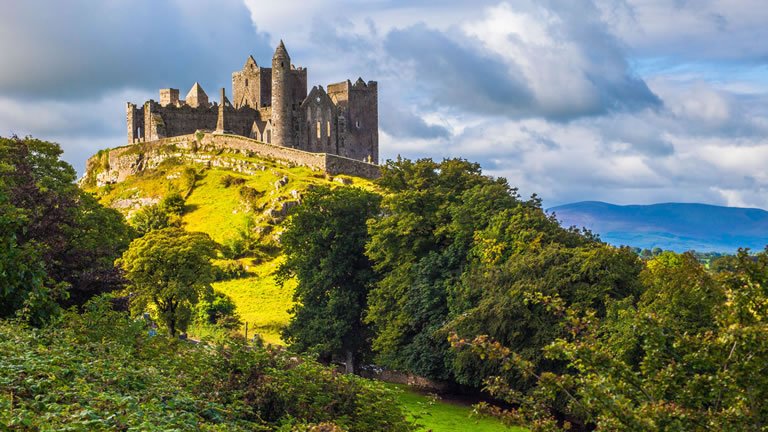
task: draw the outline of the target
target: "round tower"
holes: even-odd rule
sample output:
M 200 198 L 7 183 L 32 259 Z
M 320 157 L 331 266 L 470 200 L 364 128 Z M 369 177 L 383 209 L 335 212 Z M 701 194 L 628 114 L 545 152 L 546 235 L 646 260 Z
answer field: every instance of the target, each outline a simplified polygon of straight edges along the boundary
M 282 146 L 292 146 L 291 135 L 292 117 L 290 88 L 290 81 L 291 61 L 288 53 L 282 40 L 276 50 L 272 62 L 272 103 L 271 116 L 273 128 L 272 131 L 272 144 Z

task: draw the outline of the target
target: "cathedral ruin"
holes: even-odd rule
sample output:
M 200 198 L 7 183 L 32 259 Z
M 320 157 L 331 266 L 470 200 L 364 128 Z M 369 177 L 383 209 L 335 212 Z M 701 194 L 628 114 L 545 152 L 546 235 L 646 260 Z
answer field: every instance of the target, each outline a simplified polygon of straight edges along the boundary
M 160 89 L 159 103 L 151 100 L 140 107 L 129 102 L 127 106 L 128 144 L 141 143 L 203 131 L 247 137 L 268 144 L 316 153 L 325 153 L 374 164 L 378 163 L 378 119 L 377 82 L 359 79 L 355 82 L 347 81 L 328 85 L 326 90 L 321 86 L 315 86 L 308 93 L 306 68 L 293 66 L 282 40 L 274 53 L 271 67 L 261 67 L 250 55 L 241 71 L 232 74 L 232 99 L 227 99 L 224 88 L 220 90 L 219 103 L 209 102 L 208 96 L 198 83 L 194 84 L 183 100 L 179 98 L 179 89 Z

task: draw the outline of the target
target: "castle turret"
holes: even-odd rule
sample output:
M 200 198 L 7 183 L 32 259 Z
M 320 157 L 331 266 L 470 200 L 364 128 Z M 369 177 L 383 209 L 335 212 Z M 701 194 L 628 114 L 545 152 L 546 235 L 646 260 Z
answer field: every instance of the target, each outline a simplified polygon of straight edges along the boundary
M 291 88 L 290 83 L 291 61 L 288 53 L 282 40 L 281 41 L 275 52 L 272 62 L 272 121 L 273 125 L 272 138 L 272 144 L 282 146 L 292 146 L 291 131 L 293 122 L 292 117 L 291 101 L 292 97 L 290 93 Z

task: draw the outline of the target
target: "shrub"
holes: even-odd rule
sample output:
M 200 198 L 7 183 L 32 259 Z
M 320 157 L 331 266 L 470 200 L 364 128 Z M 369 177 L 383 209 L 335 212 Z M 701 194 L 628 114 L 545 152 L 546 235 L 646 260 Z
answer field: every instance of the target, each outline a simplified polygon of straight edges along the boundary
M 248 186 L 241 186 L 239 190 L 239 194 L 241 198 L 250 209 L 254 209 L 258 207 L 257 200 L 262 197 L 264 193 Z
M 185 201 L 183 197 L 177 192 L 173 192 L 165 197 L 160 203 L 160 208 L 168 214 L 171 215 L 180 216 L 184 213 L 185 209 Z
M 377 383 L 351 376 L 341 375 L 315 362 L 248 346 L 236 338 L 217 345 L 193 344 L 160 336 L 149 337 L 146 323 L 110 309 L 108 299 L 99 298 L 87 304 L 83 315 L 68 311 L 56 326 L 35 330 L 11 321 L 0 320 L 0 411 L 0 430 L 171 430 L 234 431 L 299 430 L 323 423 L 336 424 L 341 430 L 356 431 L 386 430 L 395 432 L 412 430 L 392 394 Z
M 130 223 L 139 235 L 144 235 L 151 231 L 167 228 L 171 225 L 168 214 L 160 205 L 156 204 L 141 208 L 131 219 Z
M 244 178 L 232 176 L 233 175 L 226 175 L 220 179 L 220 184 L 226 188 L 227 188 L 233 185 L 242 185 L 244 184 L 246 180 Z
M 203 299 L 197 304 L 196 309 L 197 314 L 196 319 L 200 322 L 219 326 L 230 330 L 239 328 L 242 323 L 239 316 L 236 311 L 236 306 L 232 299 L 226 295 L 218 291 L 214 291 L 211 295 Z
M 226 259 L 224 260 L 220 260 L 214 263 L 214 277 L 216 281 L 223 281 L 242 277 L 246 275 L 247 273 L 242 263 L 234 259 Z
M 185 191 L 187 197 L 191 192 L 195 186 L 197 179 L 197 173 L 195 169 L 191 167 L 188 167 L 184 169 L 180 178 L 181 180 L 181 190 Z

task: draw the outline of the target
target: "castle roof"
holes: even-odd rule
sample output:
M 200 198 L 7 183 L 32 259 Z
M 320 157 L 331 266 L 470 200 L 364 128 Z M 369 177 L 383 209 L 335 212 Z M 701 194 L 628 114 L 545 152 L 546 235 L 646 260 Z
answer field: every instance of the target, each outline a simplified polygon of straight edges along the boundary
M 185 103 L 190 106 L 195 107 L 208 104 L 208 96 L 197 81 L 195 83 L 187 94 L 185 98 Z
M 283 41 L 281 39 L 273 57 L 273 58 L 282 57 L 290 58 L 290 57 L 285 46 Z
M 250 68 L 258 68 L 257 62 L 255 60 L 252 55 L 250 55 L 247 60 L 243 68 L 244 70 Z

